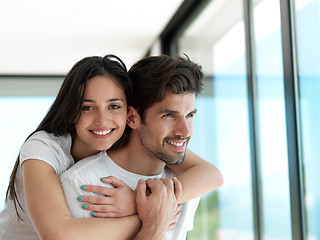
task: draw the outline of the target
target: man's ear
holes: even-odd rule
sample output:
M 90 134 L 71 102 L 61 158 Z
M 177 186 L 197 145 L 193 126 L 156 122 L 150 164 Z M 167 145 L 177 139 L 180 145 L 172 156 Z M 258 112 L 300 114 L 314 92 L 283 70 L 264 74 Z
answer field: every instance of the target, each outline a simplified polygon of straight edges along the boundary
M 139 127 L 141 120 L 140 116 L 137 112 L 132 106 L 128 106 L 127 121 L 127 125 L 131 128 L 133 129 L 137 129 Z

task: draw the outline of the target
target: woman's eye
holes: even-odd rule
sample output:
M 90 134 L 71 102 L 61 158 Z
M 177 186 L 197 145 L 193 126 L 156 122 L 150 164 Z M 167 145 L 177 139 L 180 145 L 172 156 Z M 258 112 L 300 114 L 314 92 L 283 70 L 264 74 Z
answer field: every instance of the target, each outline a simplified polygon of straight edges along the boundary
M 93 107 L 89 106 L 84 106 L 83 105 L 82 110 L 85 111 L 93 110 Z
M 112 109 L 117 109 L 122 108 L 118 105 L 114 104 L 112 106 L 111 104 L 109 108 Z

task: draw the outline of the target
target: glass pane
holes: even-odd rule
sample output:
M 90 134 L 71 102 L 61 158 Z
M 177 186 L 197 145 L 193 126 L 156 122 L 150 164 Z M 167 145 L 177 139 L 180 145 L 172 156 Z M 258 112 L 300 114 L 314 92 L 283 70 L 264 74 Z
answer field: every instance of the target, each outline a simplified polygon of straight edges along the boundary
M 243 11 L 242 1 L 234 0 L 216 0 L 211 2 L 196 20 L 183 34 L 179 40 L 180 53 L 185 53 L 193 60 L 202 65 L 206 78 L 205 90 L 203 95 L 197 99 L 197 115 L 195 119 L 194 134 L 191 141 L 190 146 L 195 152 L 218 167 L 224 175 L 224 183 L 223 187 L 203 197 L 197 212 L 193 231 L 188 234 L 188 239 L 232 240 L 237 239 L 254 239 L 250 161 L 248 119 L 247 85 Z
M 53 102 L 54 97 L 0 97 L 0 107 L 3 111 L 1 112 L 4 113 L 0 119 L 0 130 L 1 134 L 0 143 L 1 160 L 0 177 L 0 210 L 2 210 L 4 205 L 6 190 L 9 182 L 9 178 L 21 146 L 30 133 L 34 131 L 43 118 L 49 108 Z
M 312 240 L 320 239 L 320 190 L 318 186 L 320 179 L 320 160 L 319 162 L 320 150 L 319 146 L 320 140 L 320 126 L 319 122 L 320 116 L 320 53 L 320 31 L 319 27 L 320 21 L 320 0 L 295 0 L 295 4 L 297 47 L 300 96 L 299 101 L 301 121 L 302 154 L 304 169 L 305 200 L 307 239 Z
M 263 0 L 254 6 L 254 24 L 256 51 L 257 91 L 258 98 L 257 101 L 258 142 L 258 151 L 261 168 L 263 213 L 264 233 L 264 239 L 277 240 L 291 239 L 291 222 L 289 184 L 286 132 L 286 126 L 284 98 L 283 69 L 280 24 L 280 9 L 279 0 Z

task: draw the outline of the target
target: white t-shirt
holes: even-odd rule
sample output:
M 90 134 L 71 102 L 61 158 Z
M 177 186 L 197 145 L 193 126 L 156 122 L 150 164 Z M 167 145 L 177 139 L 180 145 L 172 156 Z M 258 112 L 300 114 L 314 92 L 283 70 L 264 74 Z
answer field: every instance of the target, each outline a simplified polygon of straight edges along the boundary
M 114 176 L 127 184 L 131 189 L 135 189 L 139 179 L 147 179 L 151 176 L 145 176 L 126 171 L 111 160 L 104 150 L 98 154 L 79 161 L 60 176 L 61 181 L 68 206 L 69 209 L 73 217 L 79 218 L 86 217 L 91 217 L 90 211 L 82 209 L 83 202 L 78 201 L 77 197 L 81 195 L 98 195 L 94 193 L 81 190 L 80 187 L 85 184 L 90 185 L 99 185 L 113 188 L 112 184 L 107 184 L 100 181 L 101 176 L 102 177 Z M 173 230 L 167 233 L 165 237 L 166 240 L 182 240 L 186 239 L 186 232 L 193 229 L 193 221 L 194 215 L 199 203 L 199 197 L 188 202 L 184 203 L 181 216 L 178 221 L 178 226 Z M 157 177 L 166 178 L 170 178 L 174 177 L 174 173 L 167 168 L 159 175 L 151 177 L 153 178 Z
M 13 200 L 8 199 L 3 209 L 0 213 L 0 240 L 35 240 L 40 239 L 31 221 L 26 202 L 23 187 L 23 180 L 20 167 L 23 161 L 30 159 L 36 159 L 44 161 L 53 167 L 59 176 L 74 164 L 74 161 L 70 153 L 72 139 L 69 133 L 61 137 L 56 137 L 44 131 L 39 131 L 32 135 L 23 145 L 20 152 L 20 165 L 16 174 L 16 179 L 15 183 L 17 195 L 24 212 L 22 212 L 18 206 L 19 213 L 23 220 L 18 221 L 15 209 L 13 204 Z

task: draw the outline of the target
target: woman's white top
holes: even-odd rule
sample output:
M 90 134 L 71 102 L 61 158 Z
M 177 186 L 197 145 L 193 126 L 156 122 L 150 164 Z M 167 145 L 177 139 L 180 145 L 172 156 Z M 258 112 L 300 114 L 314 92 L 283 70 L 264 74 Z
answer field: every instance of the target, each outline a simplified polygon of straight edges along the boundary
M 37 159 L 46 162 L 54 169 L 58 176 L 59 176 L 74 164 L 74 161 L 70 153 L 72 140 L 70 134 L 64 135 L 66 136 L 56 137 L 51 134 L 44 131 L 40 131 L 33 134 L 23 145 L 20 152 L 20 164 L 16 176 L 15 184 L 17 196 L 22 207 L 23 211 L 18 207 L 19 213 L 23 220 L 24 221 L 18 220 L 12 199 L 8 198 L 3 209 L 0 213 L 0 240 L 35 240 L 40 239 L 31 221 L 25 198 L 21 168 L 21 164 L 28 159 Z

